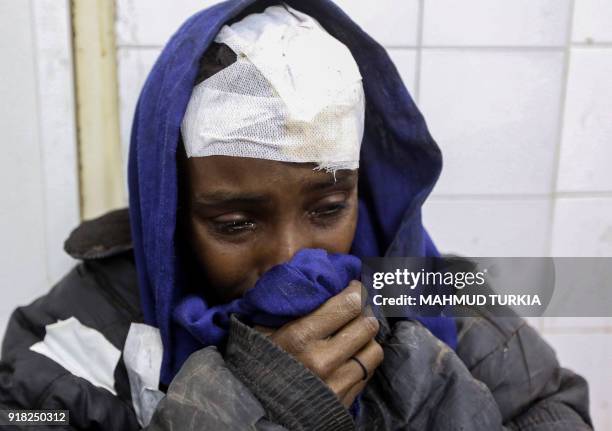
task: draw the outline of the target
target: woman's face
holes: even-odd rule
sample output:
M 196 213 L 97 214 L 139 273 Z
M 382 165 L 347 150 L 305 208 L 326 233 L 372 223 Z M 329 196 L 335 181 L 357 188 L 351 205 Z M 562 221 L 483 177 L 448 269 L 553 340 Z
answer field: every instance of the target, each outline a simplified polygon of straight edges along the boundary
M 354 237 L 357 220 L 357 171 L 343 170 L 336 172 L 336 181 L 331 173 L 313 169 L 313 164 L 291 163 L 249 158 L 221 156 L 192 157 L 186 161 L 187 193 L 186 231 L 197 262 L 206 277 L 202 284 L 212 290 L 216 300 L 223 302 L 236 298 L 252 287 L 260 276 L 274 265 L 288 261 L 299 250 L 305 248 L 322 248 L 331 252 L 348 253 Z

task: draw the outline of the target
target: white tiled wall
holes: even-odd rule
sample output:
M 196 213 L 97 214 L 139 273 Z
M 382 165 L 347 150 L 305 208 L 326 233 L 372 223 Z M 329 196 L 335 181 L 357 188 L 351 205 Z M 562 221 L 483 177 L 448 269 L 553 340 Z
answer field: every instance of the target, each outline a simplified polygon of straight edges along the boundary
M 612 47 L 583 46 L 572 48 L 570 57 L 562 141 L 559 166 L 558 191 L 565 192 L 610 192 L 612 188 L 612 174 L 610 170 L 610 162 L 612 162 L 612 78 Z
M 612 256 L 612 198 L 604 196 L 600 197 L 582 196 L 578 195 L 570 197 L 558 197 L 555 201 L 555 208 L 552 241 L 552 254 L 556 256 Z
M 469 255 L 522 256 L 564 255 L 569 256 L 612 256 L 612 78 L 612 2 L 608 0 L 391 0 L 337 0 L 338 4 L 377 40 L 387 47 L 406 84 L 426 116 L 431 132 L 444 152 L 445 164 L 442 178 L 424 210 L 424 221 L 441 250 Z M 214 2 L 207 0 L 118 0 L 117 26 L 122 132 L 125 147 L 139 87 L 168 37 L 188 15 Z M 598 430 L 612 430 L 612 407 L 608 401 L 612 384 L 612 319 L 567 319 L 529 319 L 556 348 L 562 363 L 588 377 L 591 386 L 592 410 Z
M 568 28 L 567 24 L 570 14 L 570 0 L 461 0 L 424 0 L 423 46 L 483 47 L 509 47 L 515 46 L 528 47 L 563 47 L 567 39 Z
M 71 37 L 68 0 L 35 0 L 31 1 L 0 1 L 0 128 L 2 135 L 2 155 L 0 159 L 0 242 L 3 248 L 0 254 L 0 332 L 3 336 L 8 315 L 16 306 L 26 304 L 44 293 L 73 265 L 73 261 L 62 251 L 63 241 L 79 219 L 78 187 L 73 94 Z
M 608 0 L 575 0 L 573 20 L 572 43 L 612 43 L 612 25 L 609 24 L 612 22 L 612 3 Z
M 432 199 L 428 204 L 424 219 L 430 233 L 444 252 L 472 256 L 544 256 L 548 254 L 548 244 L 549 232 L 547 228 L 548 217 L 551 210 L 551 199 L 539 197 L 520 198 L 516 197 L 508 198 L 504 197 L 498 198 L 476 196 L 472 197 L 453 196 L 446 198 Z
M 123 154 L 124 169 L 127 174 L 127 165 L 129 144 L 132 119 L 139 94 L 139 91 L 142 87 L 149 71 L 161 51 L 161 47 L 151 47 L 136 49 L 132 47 L 118 46 L 117 57 L 118 55 L 118 80 L 120 97 L 119 104 L 120 119 Z
M 420 4 L 418 0 L 378 0 L 374 3 L 356 0 L 337 0 L 336 3 L 366 31 L 380 43 L 387 47 L 414 47 L 418 46 Z
M 483 194 L 541 195 L 551 190 L 554 159 L 551 155 L 557 146 L 559 125 L 559 108 L 563 61 L 563 52 L 550 51 L 490 50 L 422 49 L 419 104 L 434 136 L 443 150 L 446 164 L 435 192 L 442 195 Z

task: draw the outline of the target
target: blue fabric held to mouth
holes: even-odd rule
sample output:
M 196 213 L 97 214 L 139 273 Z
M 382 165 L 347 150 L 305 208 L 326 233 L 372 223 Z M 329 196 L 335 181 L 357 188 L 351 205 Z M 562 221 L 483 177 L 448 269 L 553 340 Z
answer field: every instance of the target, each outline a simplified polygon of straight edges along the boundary
M 209 307 L 201 295 L 187 295 L 175 308 L 174 319 L 203 345 L 219 345 L 225 340 L 229 327 L 231 314 L 237 314 L 244 324 L 277 328 L 288 322 L 312 312 L 326 301 L 346 288 L 351 280 L 360 279 L 361 261 L 354 256 L 342 254 L 332 254 L 320 249 L 303 249 L 294 255 L 290 261 L 273 267 L 261 276 L 253 288 L 247 291 L 243 296 L 228 303 Z M 188 355 L 190 349 L 186 349 L 181 355 Z

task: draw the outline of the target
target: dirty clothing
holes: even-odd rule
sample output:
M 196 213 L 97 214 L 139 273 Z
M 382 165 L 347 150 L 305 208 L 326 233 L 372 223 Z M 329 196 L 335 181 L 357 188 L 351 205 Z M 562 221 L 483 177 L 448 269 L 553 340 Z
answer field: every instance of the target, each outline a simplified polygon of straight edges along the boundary
M 208 347 L 191 355 L 171 384 L 153 414 L 148 430 L 284 430 L 531 430 L 590 430 L 587 385 L 583 378 L 559 366 L 553 351 L 532 328 L 519 318 L 497 318 L 484 314 L 480 318 L 457 318 L 458 344 L 455 352 L 418 322 L 402 321 L 390 328 L 383 320 L 378 339 L 383 345 L 385 358 L 362 394 L 359 414 L 355 419 L 320 379 L 264 336 L 233 318 L 226 350 Z M 66 247 L 81 262 L 46 295 L 13 313 L 3 343 L 0 370 L 0 409 L 66 409 L 70 411 L 70 430 L 136 430 L 141 428 L 134 410 L 126 368 L 122 357 L 114 369 L 115 395 L 83 378 L 75 376 L 53 360 L 29 349 L 32 345 L 44 339 L 47 325 L 73 317 L 102 335 L 122 352 L 130 324 L 142 321 L 136 273 L 130 243 L 127 211 L 120 211 L 83 225 L 74 232 Z
M 409 318 L 392 323 L 382 320 L 378 338 L 386 356 L 363 392 L 357 414 L 353 416 L 323 382 L 290 355 L 234 317 L 225 344 L 200 344 L 174 317 L 175 307 L 188 291 L 184 258 L 190 252 L 177 239 L 177 207 L 179 202 L 177 153 L 180 143 L 180 128 L 198 73 L 201 58 L 223 25 L 277 2 L 260 0 L 229 0 L 191 16 L 169 40 L 149 74 L 138 101 L 131 136 L 128 173 L 129 211 L 120 211 L 82 225 L 67 243 L 67 250 L 82 261 L 45 296 L 13 313 L 3 344 L 0 371 L 0 408 L 69 409 L 71 429 L 82 430 L 241 430 L 516 430 L 590 430 L 586 381 L 559 366 L 552 349 L 520 318 L 497 319 L 483 312 L 480 318 L 461 319 L 439 316 L 423 324 Z M 438 252 L 421 221 L 421 207 L 434 186 L 442 166 L 441 153 L 386 51 L 329 0 L 286 0 L 290 6 L 311 16 L 351 51 L 363 79 L 366 109 L 360 156 L 358 194 L 358 221 L 350 254 L 360 259 L 376 256 L 438 256 Z M 129 342 L 137 330 L 149 340 L 136 347 Z M 62 345 L 62 335 L 70 336 L 73 341 Z M 70 362 L 70 353 L 81 359 Z
M 176 308 L 189 293 L 198 292 L 205 304 L 206 285 L 191 286 L 187 272 L 189 253 L 176 231 L 179 194 L 177 150 L 181 145 L 181 128 L 200 68 L 201 60 L 222 27 L 277 2 L 261 0 L 236 0 L 218 4 L 189 18 L 168 41 L 153 67 L 140 94 L 133 121 L 128 168 L 129 205 L 131 228 L 144 322 L 159 329 L 164 346 L 161 373 L 161 383 L 169 384 L 190 354 L 205 346 L 175 314 Z M 422 115 L 411 98 L 386 50 L 369 36 L 330 0 L 291 1 L 286 4 L 317 20 L 326 31 L 349 49 L 360 70 L 365 98 L 364 134 L 361 143 L 358 176 L 358 219 L 350 254 L 360 259 L 376 256 L 436 256 L 438 252 L 421 221 L 421 207 L 439 175 L 442 162 L 440 150 L 430 135 Z M 436 316 L 435 321 L 425 323 L 441 339 L 453 347 L 456 340 L 456 325 L 444 316 Z

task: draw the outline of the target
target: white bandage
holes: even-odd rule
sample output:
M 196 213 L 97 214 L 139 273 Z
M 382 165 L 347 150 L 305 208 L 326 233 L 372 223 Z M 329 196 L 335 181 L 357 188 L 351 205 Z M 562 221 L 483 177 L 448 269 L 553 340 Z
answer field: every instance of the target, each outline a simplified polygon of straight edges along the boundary
M 287 6 L 269 6 L 264 12 L 250 15 L 238 22 L 222 28 L 215 41 L 229 46 L 237 55 L 237 61 L 199 84 L 194 89 L 182 125 L 182 135 L 188 157 L 219 155 L 247 157 L 290 162 L 317 163 L 317 168 L 332 171 L 339 169 L 356 169 L 359 164 L 359 154 L 364 127 L 365 98 L 359 69 L 348 48 L 330 35 L 312 18 Z

